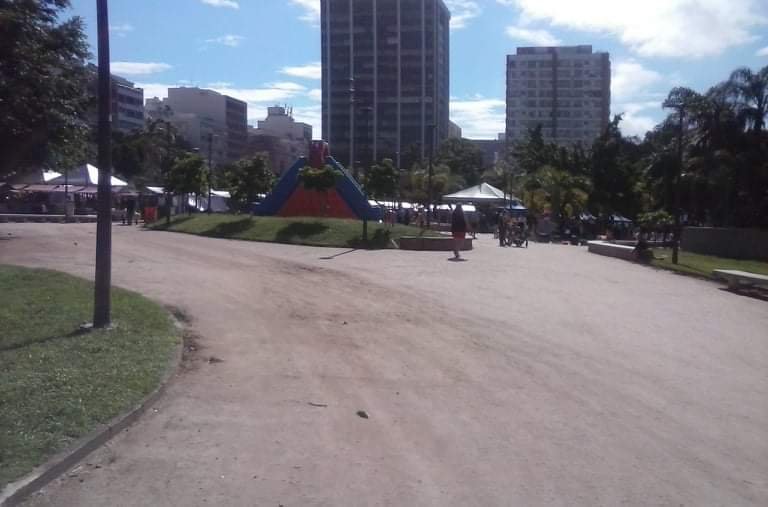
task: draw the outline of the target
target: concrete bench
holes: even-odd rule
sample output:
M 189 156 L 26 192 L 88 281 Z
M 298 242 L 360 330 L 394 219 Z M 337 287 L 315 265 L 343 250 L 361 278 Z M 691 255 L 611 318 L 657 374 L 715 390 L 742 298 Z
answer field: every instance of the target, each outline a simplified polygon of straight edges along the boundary
M 714 277 L 726 281 L 729 287 L 733 289 L 737 288 L 740 286 L 768 286 L 768 276 L 737 270 L 721 270 L 719 269 L 712 272 Z
M 402 236 L 399 241 L 399 248 L 405 250 L 430 251 L 453 251 L 453 239 L 447 236 L 439 237 L 404 236 Z M 472 238 L 465 239 L 461 250 L 464 251 L 473 249 Z
M 589 252 L 601 255 L 619 258 L 632 261 L 636 260 L 633 246 L 622 245 L 599 241 L 589 241 L 587 244 Z

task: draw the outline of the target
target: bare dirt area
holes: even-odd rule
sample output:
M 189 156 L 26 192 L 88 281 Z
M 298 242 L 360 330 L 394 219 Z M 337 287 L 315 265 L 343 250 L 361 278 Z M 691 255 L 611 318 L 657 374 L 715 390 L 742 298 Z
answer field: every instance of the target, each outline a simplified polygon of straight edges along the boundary
M 75 470 L 30 499 L 33 506 L 364 505 L 564 505 L 768 505 L 768 303 L 728 293 L 715 284 L 590 254 L 578 247 L 532 244 L 529 249 L 501 249 L 484 237 L 462 263 L 448 262 L 446 252 L 350 251 L 228 241 L 115 226 L 113 282 L 171 306 L 189 319 L 191 338 L 186 365 L 154 409 Z M 52 268 L 92 278 L 95 225 L 1 224 L 0 262 Z

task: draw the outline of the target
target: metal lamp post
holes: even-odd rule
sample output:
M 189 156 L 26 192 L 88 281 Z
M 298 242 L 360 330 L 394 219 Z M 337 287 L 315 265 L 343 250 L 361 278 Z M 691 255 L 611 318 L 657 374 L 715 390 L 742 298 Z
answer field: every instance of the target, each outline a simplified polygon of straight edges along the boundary
M 430 133 L 429 160 L 428 173 L 428 195 L 427 220 L 427 228 L 430 228 L 431 223 L 431 219 L 433 199 L 433 169 L 434 141 L 435 125 L 433 124 L 428 126 Z
M 111 324 L 111 242 L 112 210 L 111 177 L 111 83 L 108 15 L 108 0 L 97 0 L 98 67 L 98 155 L 99 169 L 98 192 L 98 207 L 95 270 L 94 311 L 93 324 L 94 328 L 105 328 Z
M 212 158 L 212 150 L 214 135 L 213 133 L 209 133 L 208 142 L 208 192 L 207 213 L 210 214 L 211 213 L 212 195 L 213 173 Z

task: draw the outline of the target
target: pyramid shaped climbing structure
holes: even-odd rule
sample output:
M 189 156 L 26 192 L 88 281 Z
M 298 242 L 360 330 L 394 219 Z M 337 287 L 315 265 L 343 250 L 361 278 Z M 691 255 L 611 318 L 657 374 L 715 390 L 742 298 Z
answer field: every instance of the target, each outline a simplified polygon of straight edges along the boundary
M 255 210 L 256 215 L 289 217 L 300 216 L 309 216 L 339 218 L 380 220 L 381 210 L 370 205 L 361 187 L 341 165 L 327 153 L 327 144 L 314 141 L 309 160 L 303 157 L 297 160 L 295 164 L 283 174 L 273 190 Z M 309 165 L 318 167 L 324 164 L 330 165 L 343 175 L 338 179 L 335 187 L 322 194 L 316 191 L 304 189 L 299 178 L 300 170 Z

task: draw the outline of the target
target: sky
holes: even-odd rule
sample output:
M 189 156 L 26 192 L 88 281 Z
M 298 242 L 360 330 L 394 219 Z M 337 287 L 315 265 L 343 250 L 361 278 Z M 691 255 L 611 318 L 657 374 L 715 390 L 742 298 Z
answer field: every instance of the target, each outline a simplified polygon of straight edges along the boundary
M 517 46 L 591 44 L 596 51 L 609 51 L 612 65 L 612 114 L 623 113 L 622 131 L 626 135 L 643 135 L 664 117 L 661 102 L 673 86 L 686 86 L 701 92 L 726 79 L 735 68 L 745 66 L 757 69 L 768 65 L 768 0 L 444 0 L 451 11 L 451 119 L 462 127 L 464 138 L 491 139 L 505 129 L 505 55 L 514 53 Z M 109 7 L 112 72 L 135 82 L 145 90 L 145 98 L 166 96 L 168 87 L 199 85 L 249 102 L 248 118 L 251 125 L 266 116 L 266 107 L 277 104 L 293 106 L 295 118 L 313 125 L 315 139 L 321 136 L 320 30 L 319 25 L 320 0 L 112 0 Z M 95 0 L 72 0 L 71 14 L 83 17 L 95 56 L 96 24 Z

